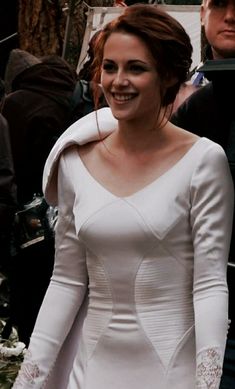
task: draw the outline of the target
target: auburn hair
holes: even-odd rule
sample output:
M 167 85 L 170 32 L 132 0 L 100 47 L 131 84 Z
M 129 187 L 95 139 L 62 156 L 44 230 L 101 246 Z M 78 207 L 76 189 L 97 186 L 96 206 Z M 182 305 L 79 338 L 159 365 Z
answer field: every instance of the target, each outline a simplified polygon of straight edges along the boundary
M 192 47 L 190 39 L 184 28 L 176 19 L 156 5 L 142 4 L 135 4 L 125 8 L 121 15 L 105 25 L 98 35 L 95 42 L 95 57 L 92 65 L 93 71 L 93 79 L 96 83 L 100 83 L 100 78 L 101 74 L 104 48 L 106 42 L 110 35 L 117 32 L 132 34 L 140 38 L 145 43 L 155 62 L 156 68 L 162 82 L 162 106 L 167 106 L 173 103 L 180 86 L 184 82 L 188 79 L 190 67 L 192 62 Z M 176 80 L 174 84 L 166 89 L 163 86 L 165 81 L 172 79 Z

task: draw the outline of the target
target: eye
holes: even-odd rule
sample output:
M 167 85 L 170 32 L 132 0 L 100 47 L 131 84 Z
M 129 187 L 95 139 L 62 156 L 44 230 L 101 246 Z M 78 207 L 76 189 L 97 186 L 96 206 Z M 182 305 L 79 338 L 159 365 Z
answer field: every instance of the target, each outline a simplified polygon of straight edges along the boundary
M 143 66 L 138 64 L 131 64 L 129 68 L 130 71 L 137 74 L 142 73 L 148 70 Z
M 223 8 L 221 7 L 226 7 L 227 5 L 227 1 L 225 0 L 212 0 L 211 5 L 214 7 L 219 7 Z
M 111 73 L 115 72 L 117 67 L 116 66 L 114 63 L 110 62 L 104 62 L 102 66 L 102 68 L 105 72 L 110 73 Z

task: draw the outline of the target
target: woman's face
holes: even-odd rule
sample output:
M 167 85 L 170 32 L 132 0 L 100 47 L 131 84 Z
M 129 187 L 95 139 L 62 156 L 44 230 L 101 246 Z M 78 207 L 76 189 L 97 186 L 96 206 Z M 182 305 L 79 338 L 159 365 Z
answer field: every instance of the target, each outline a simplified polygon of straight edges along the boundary
M 150 52 L 142 40 L 134 35 L 123 32 L 117 32 L 111 34 L 105 43 L 102 66 L 101 78 L 101 82 L 104 94 L 115 118 L 119 120 L 135 120 L 139 118 L 144 118 L 148 119 L 157 113 L 159 108 L 159 92 L 160 88 L 158 75 L 156 70 L 156 66 Z

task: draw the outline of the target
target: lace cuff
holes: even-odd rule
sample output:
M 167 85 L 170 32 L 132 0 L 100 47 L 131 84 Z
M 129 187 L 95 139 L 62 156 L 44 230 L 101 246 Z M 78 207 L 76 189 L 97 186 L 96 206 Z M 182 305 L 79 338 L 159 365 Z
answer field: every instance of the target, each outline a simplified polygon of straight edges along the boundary
M 40 373 L 39 369 L 37 365 L 33 360 L 32 355 L 28 350 L 25 355 L 25 357 L 19 372 L 15 382 L 13 386 L 13 389 L 18 389 L 27 388 L 31 387 L 31 385 L 35 384 L 35 379 L 39 377 Z
M 219 348 L 210 348 L 205 350 L 204 350 L 199 353 L 197 359 L 197 370 L 196 385 L 196 389 L 219 389 L 220 381 L 222 373 L 222 369 L 223 357 Z

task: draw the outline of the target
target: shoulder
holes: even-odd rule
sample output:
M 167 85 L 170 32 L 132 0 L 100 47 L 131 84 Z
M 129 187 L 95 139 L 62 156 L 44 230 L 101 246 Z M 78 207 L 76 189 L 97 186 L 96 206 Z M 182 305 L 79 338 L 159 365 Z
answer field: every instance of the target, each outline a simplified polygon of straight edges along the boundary
M 217 160 L 219 161 L 222 160 L 226 161 L 226 163 L 228 163 L 226 155 L 224 150 L 222 146 L 206 137 L 202 137 L 198 139 L 200 144 L 199 150 L 201 157 L 204 161 L 208 162 L 209 164 L 210 165 Z
M 196 163 L 194 168 L 194 172 L 192 181 L 193 185 L 199 182 L 209 183 L 213 184 L 213 180 L 220 180 L 221 184 L 226 181 L 231 179 L 231 175 L 227 158 L 225 152 L 222 147 L 218 144 L 203 136 L 198 143 Z
M 202 87 L 200 87 L 186 99 L 182 105 L 184 104 L 187 106 L 191 106 L 191 104 L 195 104 L 197 103 L 201 104 L 201 99 L 204 101 L 213 96 L 213 86 L 211 82 L 206 85 Z
M 71 125 L 60 137 L 52 149 L 48 157 L 44 168 L 43 179 L 43 190 L 46 198 L 49 203 L 55 205 L 57 201 L 56 193 L 58 164 L 62 155 L 68 156 L 70 152 L 73 152 L 74 148 L 70 146 L 82 145 L 102 139 L 112 132 L 116 126 L 116 120 L 113 116 L 109 108 L 103 108 L 95 112 L 93 112 L 80 119 Z

